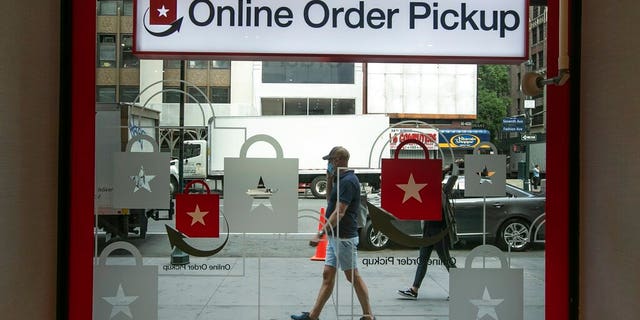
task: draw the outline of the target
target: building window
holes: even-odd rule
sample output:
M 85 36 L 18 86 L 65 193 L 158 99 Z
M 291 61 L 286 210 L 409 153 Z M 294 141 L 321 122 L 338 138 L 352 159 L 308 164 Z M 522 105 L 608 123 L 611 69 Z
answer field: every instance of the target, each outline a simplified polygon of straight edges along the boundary
M 545 67 L 544 58 L 544 51 L 539 51 L 537 55 L 538 57 L 538 61 L 539 69 L 543 68 Z
M 535 27 L 531 29 L 532 43 L 532 44 L 536 44 L 538 41 L 538 36 L 537 27 Z
M 119 101 L 122 102 L 136 102 L 135 100 L 139 93 L 139 87 L 137 86 L 120 86 L 119 97 Z
M 104 103 L 115 103 L 116 101 L 116 87 L 114 86 L 96 86 L 96 98 L 97 102 Z
M 539 126 L 544 124 L 544 116 L 543 107 L 542 105 L 538 105 L 533 109 L 532 113 L 533 117 L 532 115 L 531 125 L 534 126 Z
M 112 34 L 98 34 L 98 46 L 97 50 L 98 58 L 98 67 L 103 68 L 112 68 L 116 67 L 116 36 Z
M 164 69 L 180 69 L 181 60 L 165 60 L 163 61 Z
M 334 99 L 333 102 L 333 114 L 355 114 L 355 99 Z
M 354 83 L 354 63 L 332 63 L 310 62 L 262 62 L 262 83 L 323 83 L 350 84 Z
M 204 60 L 189 60 L 188 63 L 188 68 L 191 69 L 207 69 L 208 67 L 208 61 Z
M 182 92 L 178 91 L 181 89 L 178 87 L 164 87 L 163 90 L 163 102 L 166 103 L 179 103 L 181 102 L 181 98 Z
M 139 59 L 133 54 L 132 47 L 132 39 L 133 39 L 132 35 L 122 35 L 121 42 L 121 58 L 122 56 L 121 67 L 124 68 L 139 68 Z
M 123 3 L 123 11 L 122 15 L 125 16 L 133 16 L 133 1 L 131 0 L 124 0 Z
M 189 86 L 187 90 L 190 96 L 189 96 L 187 101 L 190 103 L 207 103 L 207 88 L 205 87 L 197 87 Z
M 261 98 L 261 105 L 262 115 L 282 115 L 283 113 L 283 107 L 284 99 L 280 98 Z
M 211 61 L 211 68 L 214 69 L 230 69 L 231 67 L 231 61 L 227 60 L 215 60 Z
M 120 1 L 108 0 L 99 0 L 98 3 L 98 15 L 107 16 L 113 16 L 117 15 L 118 11 L 118 2 Z
M 309 115 L 327 115 L 331 114 L 331 99 L 321 98 L 310 98 L 309 100 L 308 111 Z
M 544 41 L 542 40 L 546 39 L 545 28 L 545 24 L 540 24 L 538 27 L 538 37 L 540 41 Z
M 211 102 L 216 103 L 230 103 L 230 87 L 226 87 L 214 86 L 216 87 L 211 87 L 211 99 L 210 97 Z
M 307 115 L 307 99 L 305 98 L 286 98 L 285 101 L 285 115 Z
M 342 114 L 355 114 L 355 99 L 340 99 L 318 98 L 262 98 L 261 101 L 262 115 L 319 115 Z

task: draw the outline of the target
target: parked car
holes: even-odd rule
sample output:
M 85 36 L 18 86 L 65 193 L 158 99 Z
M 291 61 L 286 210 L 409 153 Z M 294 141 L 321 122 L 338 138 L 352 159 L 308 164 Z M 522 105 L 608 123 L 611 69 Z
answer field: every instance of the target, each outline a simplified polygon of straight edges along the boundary
M 510 242 L 512 251 L 526 251 L 530 246 L 534 235 L 539 239 L 544 239 L 544 225 L 539 217 L 545 213 L 545 197 L 521 189 L 510 184 L 506 184 L 505 196 L 493 197 L 486 197 L 486 243 L 492 243 L 505 250 Z M 483 231 L 483 213 L 484 197 L 464 197 L 464 177 L 460 176 L 454 186 L 451 195 L 452 206 L 454 210 L 457 229 L 457 234 L 460 239 L 482 239 Z M 369 250 L 379 250 L 388 247 L 391 241 L 388 237 L 374 228 L 370 219 L 367 219 L 365 226 L 361 229 L 360 240 L 361 248 Z M 393 224 L 406 234 L 422 237 L 421 221 L 409 220 L 396 220 Z M 380 208 L 381 193 L 369 194 L 366 201 Z M 538 233 L 537 227 L 542 228 Z M 446 177 L 443 184 L 449 179 Z M 530 227 L 534 224 L 534 228 Z

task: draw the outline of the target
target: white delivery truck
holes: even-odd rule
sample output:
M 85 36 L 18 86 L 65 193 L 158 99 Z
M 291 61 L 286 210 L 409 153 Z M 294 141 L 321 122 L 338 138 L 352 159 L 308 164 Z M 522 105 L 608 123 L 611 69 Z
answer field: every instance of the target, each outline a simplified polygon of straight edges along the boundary
M 282 148 L 284 158 L 297 158 L 299 162 L 298 178 L 300 191 L 309 188 L 314 197 L 321 198 L 326 196 L 326 173 L 327 161 L 321 158 L 337 145 L 347 148 L 350 153 L 349 167 L 353 167 L 361 182 L 375 188 L 380 188 L 380 158 L 389 156 L 388 136 L 389 120 L 386 115 L 378 114 L 359 115 L 251 116 L 217 117 L 210 120 L 208 128 L 208 140 L 188 140 L 184 142 L 183 173 L 183 180 L 205 179 L 212 190 L 222 190 L 224 181 L 224 158 L 239 158 L 241 147 L 246 140 L 254 135 L 265 134 L 274 138 Z M 247 157 L 254 158 L 271 158 L 277 155 L 271 145 L 263 142 L 258 142 L 248 148 Z M 172 192 L 178 192 L 178 160 L 173 159 L 170 166 Z

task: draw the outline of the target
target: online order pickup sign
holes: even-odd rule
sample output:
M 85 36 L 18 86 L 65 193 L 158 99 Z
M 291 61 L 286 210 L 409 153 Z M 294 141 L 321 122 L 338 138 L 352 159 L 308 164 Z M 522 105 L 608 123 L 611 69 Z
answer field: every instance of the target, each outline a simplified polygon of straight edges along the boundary
M 281 57 L 341 57 L 345 60 L 357 56 L 359 60 L 378 61 L 403 61 L 493 63 L 526 61 L 528 36 L 528 4 L 526 0 L 442 0 L 438 1 L 380 0 L 135 0 L 134 27 L 135 53 L 144 58 L 201 58 L 219 56 L 256 58 L 272 56 Z

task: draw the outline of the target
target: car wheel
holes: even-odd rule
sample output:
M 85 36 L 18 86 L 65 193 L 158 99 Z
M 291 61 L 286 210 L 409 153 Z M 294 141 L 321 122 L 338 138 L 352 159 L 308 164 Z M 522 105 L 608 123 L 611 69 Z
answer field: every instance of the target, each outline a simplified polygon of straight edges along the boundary
M 389 238 L 381 232 L 375 229 L 372 224 L 371 220 L 367 220 L 364 227 L 361 229 L 360 238 L 360 248 L 367 250 L 380 250 L 384 249 L 388 247 L 390 242 Z
M 497 240 L 497 245 L 504 250 L 508 250 L 509 245 L 512 251 L 518 252 L 527 250 L 530 244 L 530 228 L 529 230 L 530 223 L 524 219 L 518 218 L 514 218 L 505 222 L 499 229 Z
M 316 198 L 323 199 L 321 198 L 326 198 L 327 186 L 327 181 L 325 176 L 316 176 L 312 181 L 310 187 L 312 195 Z

